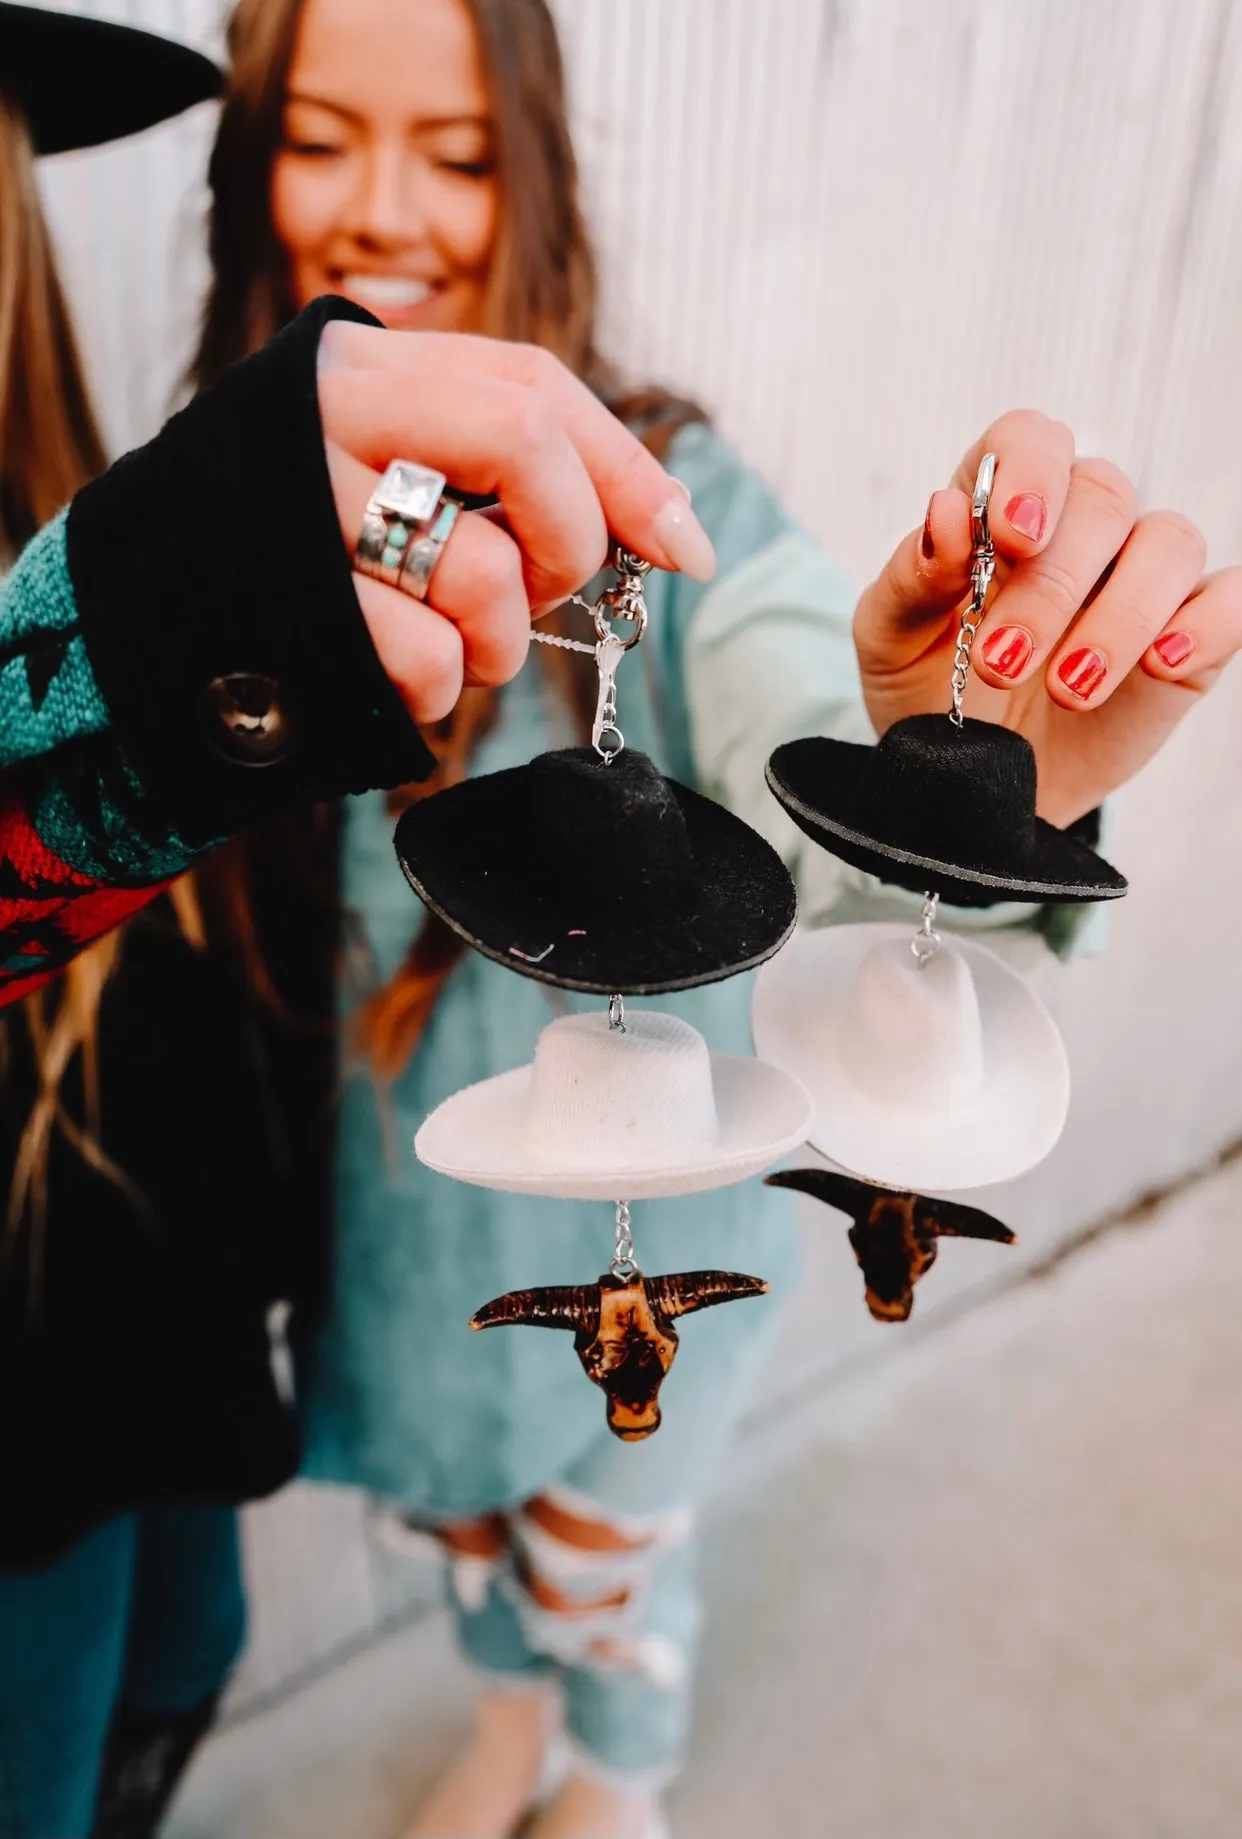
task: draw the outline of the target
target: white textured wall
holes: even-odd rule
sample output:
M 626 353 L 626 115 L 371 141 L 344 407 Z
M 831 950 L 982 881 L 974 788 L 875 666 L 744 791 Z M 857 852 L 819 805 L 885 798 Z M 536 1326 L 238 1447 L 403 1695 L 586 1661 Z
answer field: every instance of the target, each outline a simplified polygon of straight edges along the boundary
M 578 130 L 604 260 L 608 346 L 636 377 L 662 379 L 699 394 L 816 531 L 865 578 L 989 418 L 1016 403 L 1046 408 L 1132 470 L 1147 503 L 1174 502 L 1204 523 L 1217 563 L 1242 556 L 1242 13 L 1223 0 L 731 0 L 559 0 L 575 83 Z M 1242 1134 L 1242 724 L 1242 681 L 1231 680 L 1124 801 L 1115 851 L 1134 892 L 1113 914 L 1108 958 L 1045 980 L 1071 1042 L 1076 1107 L 1064 1143 L 1047 1165 L 998 1202 L 1034 1256 L 1154 1183 L 1172 1179 Z M 123 445 L 156 425 L 185 357 L 202 270 L 196 241 L 211 110 L 129 146 L 48 164 L 47 186 L 109 431 Z M 295 1494 L 257 1515 L 254 1554 L 265 1606 L 249 1689 L 267 1686 L 366 1626 L 394 1603 L 392 1578 L 353 1536 L 355 1509 L 345 1500 L 310 1507 Z M 843 1359 L 881 1358 L 893 1340 L 864 1317 L 843 1236 L 823 1213 L 811 1226 L 812 1277 L 774 1385 L 794 1397 Z M 220 17 L 212 0 L 124 0 L 92 9 L 213 43 Z M 1004 1266 L 995 1249 L 963 1246 L 945 1255 L 919 1300 L 920 1319 Z

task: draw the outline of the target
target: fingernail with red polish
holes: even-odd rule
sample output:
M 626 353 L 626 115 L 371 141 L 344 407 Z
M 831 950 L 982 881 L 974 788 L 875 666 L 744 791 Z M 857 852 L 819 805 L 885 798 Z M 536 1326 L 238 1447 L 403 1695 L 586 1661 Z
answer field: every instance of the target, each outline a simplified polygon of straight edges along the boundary
M 1190 634 L 1175 631 L 1166 634 L 1155 642 L 1153 647 L 1167 668 L 1174 669 L 1186 661 L 1195 650 L 1195 640 Z
M 1068 655 L 1057 668 L 1057 676 L 1073 694 L 1082 700 L 1088 700 L 1100 684 L 1107 672 L 1107 661 L 1101 653 L 1089 647 L 1080 647 Z
M 1034 637 L 1028 630 L 1019 626 L 1002 626 L 988 636 L 982 648 L 983 661 L 997 674 L 1011 681 L 1019 678 L 1029 662 L 1034 650 Z
M 934 556 L 934 540 L 931 526 L 932 502 L 929 502 L 922 533 L 921 542 L 921 550 L 925 559 L 931 560 Z
M 1005 510 L 1006 518 L 1014 528 L 1033 541 L 1038 541 L 1043 535 L 1046 523 L 1046 507 L 1041 497 L 1033 494 L 1020 494 L 1011 499 Z

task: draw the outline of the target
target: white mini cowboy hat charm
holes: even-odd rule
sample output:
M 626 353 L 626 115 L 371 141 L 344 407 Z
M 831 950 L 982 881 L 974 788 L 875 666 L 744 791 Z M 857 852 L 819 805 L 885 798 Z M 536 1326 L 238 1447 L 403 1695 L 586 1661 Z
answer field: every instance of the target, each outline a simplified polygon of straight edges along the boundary
M 810 1143 L 840 1167 L 896 1189 L 960 1190 L 1002 1181 L 1025 1171 L 1049 1153 L 1063 1130 L 1071 1092 L 1066 1050 L 1050 1013 L 1024 982 L 989 950 L 963 938 L 940 942 L 928 954 L 913 950 L 908 926 L 860 924 L 796 933 L 788 946 L 762 970 L 756 984 L 752 1018 L 757 1053 L 807 1085 L 816 1107 Z
M 811 1098 L 795 1076 L 749 1057 L 710 1054 L 703 1037 L 683 1019 L 659 1011 L 631 1011 L 619 1027 L 600 1011 L 560 1017 L 542 1030 L 532 1063 L 456 1092 L 433 1111 L 416 1134 L 415 1152 L 426 1165 L 457 1180 L 489 1188 L 561 1198 L 609 1200 L 676 1196 L 731 1185 L 759 1173 L 806 1140 L 813 1113 Z

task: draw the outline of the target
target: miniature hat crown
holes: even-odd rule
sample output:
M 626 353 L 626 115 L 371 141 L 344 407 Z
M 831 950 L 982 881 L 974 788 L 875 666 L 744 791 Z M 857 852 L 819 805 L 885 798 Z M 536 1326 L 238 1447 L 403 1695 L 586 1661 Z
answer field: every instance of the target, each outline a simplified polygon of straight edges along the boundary
M 525 1137 L 529 1153 L 538 1162 L 570 1169 L 645 1167 L 653 1162 L 672 1162 L 712 1150 L 719 1136 L 710 1057 L 704 1037 L 679 1017 L 660 1011 L 631 1011 L 622 1030 L 610 1028 L 606 1012 L 591 1012 L 558 1018 L 543 1029 L 537 1044 L 526 1104 Z
M 841 1046 L 858 1085 L 878 1102 L 930 1115 L 954 1113 L 978 1096 L 984 1077 L 983 1031 L 978 997 L 969 965 L 961 954 L 945 944 L 920 966 L 906 942 L 890 939 L 870 950 L 858 964 L 855 981 L 841 1017 Z
M 694 896 L 693 853 L 685 816 L 668 782 L 646 754 L 630 748 L 606 763 L 589 749 L 575 748 L 550 751 L 531 761 L 527 769 L 533 875 L 542 891 L 572 897 L 587 914 L 609 908 L 623 892 L 628 918 L 655 917 L 673 898 L 683 907 Z
M 906 717 L 890 726 L 880 738 L 860 782 L 856 817 L 866 826 L 873 819 L 879 833 L 897 830 L 919 853 L 932 854 L 959 848 L 963 837 L 969 837 L 973 853 L 982 861 L 995 850 L 1024 853 L 1034 847 L 1037 773 L 1035 750 L 1024 736 L 993 723 L 967 721 L 959 730 L 940 714 Z

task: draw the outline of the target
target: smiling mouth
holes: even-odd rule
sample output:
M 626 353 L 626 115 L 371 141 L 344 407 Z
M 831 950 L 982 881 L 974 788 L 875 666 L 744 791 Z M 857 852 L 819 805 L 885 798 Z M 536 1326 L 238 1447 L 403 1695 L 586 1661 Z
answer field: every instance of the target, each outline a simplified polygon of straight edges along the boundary
M 436 284 L 406 276 L 369 273 L 343 273 L 337 283 L 346 295 L 382 316 L 383 312 L 410 310 L 422 304 L 439 290 Z

